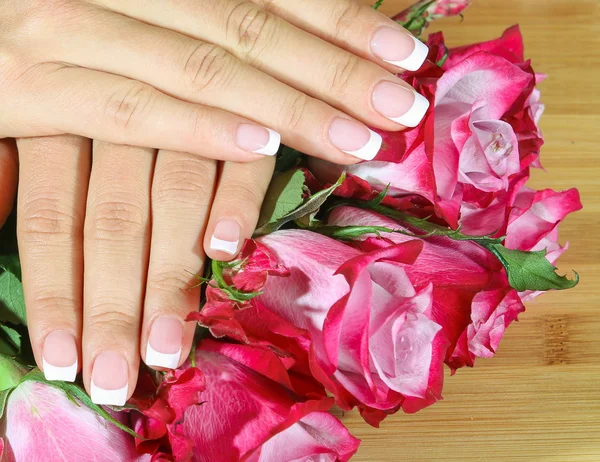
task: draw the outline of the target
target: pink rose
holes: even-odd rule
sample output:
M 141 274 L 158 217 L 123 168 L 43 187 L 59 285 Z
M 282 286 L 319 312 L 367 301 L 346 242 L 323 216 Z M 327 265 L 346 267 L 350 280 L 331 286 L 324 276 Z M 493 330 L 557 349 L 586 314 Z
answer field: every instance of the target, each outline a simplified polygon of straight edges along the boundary
M 64 392 L 51 386 L 33 381 L 25 381 L 15 388 L 9 396 L 5 411 L 4 456 L 8 462 L 29 462 L 66 461 L 77 462 L 84 461 L 113 462 L 150 461 L 150 456 L 138 456 L 135 449 L 134 438 L 102 418 L 84 405 L 77 405 L 67 398 Z M 128 416 L 124 413 L 113 413 L 114 417 L 124 423 L 128 422 Z
M 257 299 L 266 309 L 310 334 L 311 371 L 337 399 L 338 405 L 347 410 L 357 405 L 366 420 L 375 425 L 388 414 L 402 408 L 406 411 L 413 412 L 440 399 L 443 379 L 442 364 L 446 346 L 440 326 L 432 320 L 432 286 L 426 286 L 416 290 L 407 277 L 403 264 L 410 265 L 419 254 L 422 244 L 416 241 L 366 253 L 321 235 L 305 231 L 281 231 L 259 238 L 259 242 L 270 250 L 289 271 L 289 278 L 270 277 L 263 293 Z
M 177 429 L 168 433 L 174 451 L 182 441 L 171 437 L 177 433 L 189 443 L 190 454 L 173 452 L 174 460 L 182 460 L 235 462 L 240 460 L 260 462 L 278 462 L 284 460 L 318 460 L 346 461 L 356 452 L 359 443 L 338 420 L 325 412 L 332 406 L 332 401 L 324 396 L 314 400 L 304 399 L 293 392 L 289 375 L 279 358 L 272 352 L 265 348 L 203 340 L 198 346 L 195 356 L 197 370 L 201 370 L 207 387 L 199 393 L 198 404 L 183 405 L 181 416 L 168 425 Z M 157 401 L 169 401 L 173 403 L 187 399 L 189 394 L 175 384 Z M 141 420 L 135 428 L 143 429 L 148 426 L 148 418 Z M 195 369 L 187 368 L 184 373 Z
M 472 367 L 475 357 L 488 357 L 493 355 L 506 328 L 524 309 L 516 291 L 510 287 L 502 267 L 493 255 L 476 244 L 466 241 L 456 241 L 443 237 L 423 240 L 423 249 L 414 264 L 403 266 L 408 277 L 417 290 L 431 285 L 433 289 L 433 320 L 441 325 L 449 346 L 445 354 L 446 362 L 453 370 L 466 365 Z M 395 229 L 403 229 L 398 223 L 388 218 L 370 211 L 347 207 L 338 207 L 331 212 L 327 224 L 339 226 L 379 226 Z M 411 237 L 396 233 L 381 233 L 383 238 L 365 237 L 355 244 L 366 251 L 416 240 Z
M 536 191 L 523 187 L 515 197 L 513 206 L 509 213 L 505 244 L 507 248 L 529 251 L 536 251 L 545 250 L 547 259 L 553 264 L 568 247 L 568 243 L 563 247 L 558 242 L 558 226 L 567 215 L 582 208 L 579 193 L 576 189 L 572 189 L 560 192 L 549 190 Z M 538 291 L 527 291 L 519 294 L 523 301 L 531 300 L 543 293 Z
M 431 63 L 415 73 L 407 73 L 402 76 L 432 103 L 424 121 L 416 128 L 394 133 L 382 133 L 384 145 L 376 160 L 347 167 L 349 173 L 369 182 L 379 192 L 389 185 L 389 193 L 394 199 L 417 194 L 434 206 L 435 214 L 455 229 L 460 223 L 466 234 L 486 234 L 501 232 L 506 225 L 507 212 L 517 191 L 527 179 L 529 165 L 539 165 L 537 159 L 542 140 L 537 124 L 543 108 L 539 101 L 539 94 L 534 88 L 539 78 L 524 59 L 522 41 L 518 28 L 512 28 L 496 40 L 448 51 L 448 58 L 441 68 Z M 320 161 L 311 161 L 312 172 L 322 181 L 330 182 L 343 168 Z M 445 46 L 441 34 L 434 34 L 429 38 L 430 58 L 435 61 L 444 55 Z

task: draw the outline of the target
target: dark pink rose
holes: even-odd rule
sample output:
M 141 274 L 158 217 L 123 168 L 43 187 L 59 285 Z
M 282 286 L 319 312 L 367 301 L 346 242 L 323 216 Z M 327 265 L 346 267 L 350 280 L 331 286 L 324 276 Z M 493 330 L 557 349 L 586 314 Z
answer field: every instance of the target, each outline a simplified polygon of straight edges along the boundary
M 476 356 L 488 357 L 493 355 L 505 329 L 524 309 L 516 291 L 510 287 L 502 266 L 490 252 L 471 242 L 465 241 L 456 241 L 443 237 L 435 237 L 423 241 L 423 250 L 412 265 L 403 266 L 408 277 L 417 290 L 432 285 L 433 306 L 432 319 L 441 326 L 449 345 L 445 353 L 446 362 L 453 370 L 466 365 L 472 366 Z M 381 226 L 393 229 L 403 229 L 398 223 L 388 218 L 370 211 L 347 207 L 338 207 L 331 212 L 328 224 L 340 226 Z M 384 248 L 400 243 L 414 241 L 415 238 L 400 234 L 382 233 L 382 238 L 366 236 L 355 245 L 366 251 L 376 248 Z
M 196 352 L 196 366 L 203 371 L 206 381 L 206 391 L 201 394 L 202 404 L 187 408 L 181 425 L 183 433 L 193 442 L 194 461 L 237 461 L 242 460 L 268 462 L 278 462 L 283 460 L 308 460 L 319 457 L 325 460 L 346 461 L 356 452 L 359 442 L 333 417 L 325 414 L 332 404 L 331 400 L 324 397 L 314 400 L 304 399 L 294 393 L 285 368 L 274 354 L 264 348 L 215 342 L 210 340 L 205 340 L 200 343 Z M 295 458 L 287 459 L 287 453 Z
M 151 456 L 137 454 L 133 437 L 113 425 L 84 405 L 78 405 L 69 399 L 63 391 L 48 385 L 32 381 L 24 381 L 11 392 L 6 405 L 4 420 L 4 442 L 0 446 L 0 455 L 4 446 L 3 460 L 10 462 L 40 462 L 57 461 L 76 462 L 85 461 L 116 462 L 149 461 Z M 112 414 L 115 418 L 127 425 L 129 421 L 128 415 L 122 412 Z
M 257 239 L 268 248 L 289 271 L 289 278 L 269 278 L 263 294 L 256 299 L 268 310 L 308 333 L 311 341 L 310 350 L 311 371 L 336 398 L 338 404 L 345 409 L 358 406 L 366 420 L 375 425 L 389 413 L 396 412 L 400 407 L 411 413 L 440 399 L 443 379 L 442 364 L 446 347 L 440 325 L 432 320 L 432 286 L 426 286 L 416 290 L 406 274 L 402 264 L 409 265 L 418 257 L 422 244 L 417 241 L 370 252 L 364 252 L 318 234 L 298 230 L 277 232 Z
M 148 440 L 138 442 L 138 451 L 152 453 L 154 461 L 160 460 L 187 461 L 245 461 L 278 462 L 284 460 L 311 460 L 318 457 L 328 461 L 346 461 L 356 452 L 359 443 L 338 420 L 326 412 L 334 402 L 323 393 L 313 398 L 300 396 L 294 392 L 294 379 L 288 371 L 284 359 L 265 347 L 216 342 L 208 339 L 198 343 L 195 355 L 195 368 L 187 363 L 179 370 L 169 373 L 152 398 L 144 396 L 143 390 L 136 390 L 136 398 L 132 402 L 140 408 L 142 414 L 133 412 L 134 429 Z M 146 387 L 147 393 L 152 391 L 152 385 Z

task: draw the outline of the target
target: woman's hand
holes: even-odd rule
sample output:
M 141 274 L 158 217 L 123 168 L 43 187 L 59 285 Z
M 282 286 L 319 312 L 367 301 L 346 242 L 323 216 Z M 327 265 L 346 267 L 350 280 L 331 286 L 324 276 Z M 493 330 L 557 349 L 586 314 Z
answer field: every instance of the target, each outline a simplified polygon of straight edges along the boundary
M 426 100 L 393 74 L 403 68 L 414 70 L 426 59 L 427 48 L 389 18 L 354 0 L 182 0 L 175 2 L 104 0 L 4 0 L 0 7 L 0 139 L 71 133 L 114 143 L 193 153 L 208 158 L 242 161 L 257 160 L 259 154 L 274 154 L 279 144 L 279 132 L 286 144 L 305 153 L 345 165 L 376 156 L 382 139 L 365 125 L 393 131 L 417 124 L 429 106 Z
M 200 292 L 195 274 L 201 274 L 206 254 L 218 260 L 230 260 L 255 229 L 261 204 L 273 171 L 274 157 L 268 157 L 252 163 L 221 163 L 188 153 L 119 146 L 72 136 L 19 139 L 18 237 L 29 331 L 36 360 L 48 379 L 72 381 L 81 368 L 85 385 L 95 403 L 121 405 L 134 391 L 141 356 L 148 365 L 160 368 L 174 368 L 184 362 L 191 348 L 195 324 L 183 322 L 188 313 L 199 308 Z M 0 148 L 0 178 L 4 179 L 8 198 L 15 181 L 15 152 L 13 144 L 4 143 Z

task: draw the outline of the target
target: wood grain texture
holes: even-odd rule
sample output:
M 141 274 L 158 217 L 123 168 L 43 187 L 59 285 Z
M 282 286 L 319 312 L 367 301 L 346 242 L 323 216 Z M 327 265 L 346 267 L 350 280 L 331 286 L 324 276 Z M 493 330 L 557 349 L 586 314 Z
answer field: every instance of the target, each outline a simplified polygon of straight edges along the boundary
M 475 369 L 461 369 L 453 378 L 447 373 L 443 401 L 415 415 L 397 414 L 384 421 L 380 429 L 371 428 L 354 412 L 344 415 L 342 420 L 363 443 L 354 461 L 450 462 L 455 461 L 500 462 L 524 461 L 531 462 L 600 461 L 600 245 L 600 24 L 600 2 L 596 0 L 474 0 L 462 22 L 457 18 L 446 19 L 433 26 L 430 31 L 443 30 L 449 45 L 453 46 L 495 38 L 508 26 L 519 22 L 525 39 L 527 57 L 531 58 L 535 71 L 549 74 L 549 79 L 540 85 L 547 110 L 541 122 L 546 141 L 541 159 L 546 171 L 534 171 L 532 187 L 561 189 L 578 186 L 585 209 L 568 218 L 561 227 L 561 242 L 570 241 L 570 249 L 559 261 L 559 268 L 577 270 L 581 277 L 581 284 L 572 291 L 549 293 L 530 304 L 518 322 L 509 328 L 495 357 L 488 360 L 477 359 Z M 385 0 L 382 11 L 388 14 L 396 13 L 410 2 L 406 0 Z

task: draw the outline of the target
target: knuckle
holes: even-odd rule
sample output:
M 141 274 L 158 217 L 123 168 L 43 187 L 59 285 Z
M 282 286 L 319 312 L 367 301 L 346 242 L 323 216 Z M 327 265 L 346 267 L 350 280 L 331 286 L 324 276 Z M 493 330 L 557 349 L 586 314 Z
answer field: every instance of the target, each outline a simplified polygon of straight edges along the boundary
M 125 238 L 130 238 L 137 241 L 143 239 L 147 233 L 149 228 L 149 215 L 143 206 L 126 201 L 113 198 L 109 198 L 101 200 L 93 206 L 85 225 L 85 237 L 98 241 L 105 240 L 122 240 Z
M 221 48 L 215 45 L 206 43 L 201 43 L 188 53 L 184 66 L 183 73 L 185 84 L 193 94 L 200 93 L 209 90 L 217 90 L 226 86 L 228 82 L 234 74 L 236 65 L 235 58 Z
M 158 272 L 150 275 L 148 279 L 147 291 L 152 291 L 163 292 L 170 295 L 183 295 L 192 287 L 198 283 L 197 279 L 194 276 L 195 273 L 187 270 L 184 266 L 176 265 L 163 265 Z
M 135 81 L 128 82 L 108 97 L 105 107 L 105 114 L 108 120 L 116 126 L 120 130 L 135 130 L 144 119 L 151 111 L 152 104 L 156 94 L 154 90 L 151 86 Z
M 288 128 L 292 131 L 296 131 L 299 127 L 305 116 L 309 102 L 309 97 L 303 93 L 294 96 L 288 103 L 283 105 L 282 113 L 280 114 L 280 118 L 282 125 Z
M 49 295 L 47 289 L 45 289 L 45 293 L 33 297 L 32 304 L 35 308 L 35 309 L 45 313 L 53 313 L 51 312 L 63 313 L 67 310 L 71 309 L 74 307 L 80 307 L 81 301 L 67 295 L 58 295 L 62 292 L 64 292 L 64 288 L 62 289 L 57 289 L 54 295 Z
M 135 305 L 124 300 L 107 301 L 106 298 L 103 302 L 93 303 L 89 306 L 89 313 L 87 323 L 89 329 L 95 332 L 113 332 L 116 327 L 119 331 L 130 332 L 135 332 L 139 326 L 139 319 L 133 314 Z
M 227 36 L 232 36 L 237 48 L 249 59 L 254 59 L 272 42 L 277 30 L 277 20 L 274 15 L 264 10 L 249 2 L 243 2 L 231 10 L 226 22 L 226 32 Z
M 251 181 L 230 181 L 219 186 L 219 195 L 232 201 L 236 205 L 236 209 L 244 213 L 253 207 L 258 207 L 262 202 L 264 192 L 260 190 L 258 186 Z
M 78 213 L 71 207 L 55 199 L 40 194 L 32 198 L 25 198 L 20 209 L 20 215 L 18 231 L 19 239 L 27 243 L 31 243 L 50 240 L 58 241 L 70 241 L 81 234 L 82 220 Z
M 332 69 L 329 87 L 329 92 L 337 97 L 345 97 L 352 80 L 356 74 L 356 71 L 360 64 L 360 58 L 354 55 L 348 53 L 338 60 L 332 65 L 333 69 Z
M 190 158 L 188 159 L 178 159 L 165 162 L 156 173 L 153 184 L 152 193 L 152 199 L 153 203 L 157 204 L 189 204 L 196 207 L 209 206 L 214 186 L 214 169 L 208 168 L 205 162 L 198 158 Z
M 331 29 L 332 36 L 330 38 L 334 40 L 342 40 L 345 36 L 347 32 L 352 30 L 352 26 L 359 20 L 363 8 L 360 3 L 353 0 L 342 0 L 344 1 L 334 2 L 334 7 L 332 11 L 332 20 L 333 26 Z

